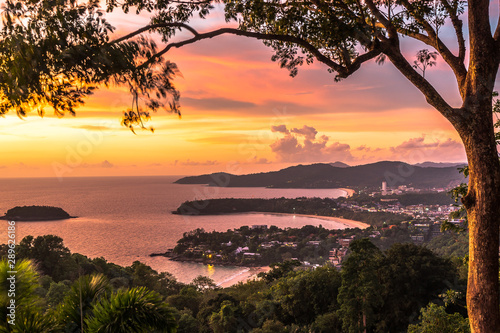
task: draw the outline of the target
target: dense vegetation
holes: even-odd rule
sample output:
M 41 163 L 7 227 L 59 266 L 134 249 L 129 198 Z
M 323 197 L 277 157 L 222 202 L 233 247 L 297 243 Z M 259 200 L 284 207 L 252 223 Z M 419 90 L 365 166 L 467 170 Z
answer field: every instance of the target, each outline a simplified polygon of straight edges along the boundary
M 412 332 L 449 332 L 448 327 L 467 327 L 462 295 L 465 283 L 462 263 L 441 258 L 426 248 L 410 244 L 396 244 L 382 252 L 366 238 L 354 241 L 349 248 L 351 252 L 340 271 L 328 265 L 314 269 L 302 269 L 299 262 L 289 261 L 272 265 L 272 270 L 262 275 L 262 279 L 220 289 L 207 277 L 198 277 L 189 284 L 181 284 L 169 273 L 158 273 L 140 262 L 135 262 L 129 267 L 114 265 L 101 258 L 90 259 L 79 254 L 71 254 L 58 236 L 26 237 L 18 247 L 18 285 L 18 320 L 31 328 L 24 331 L 19 327 L 8 326 L 3 315 L 0 324 L 2 331 L 27 332 L 79 332 L 81 328 L 79 292 L 83 292 L 84 328 L 87 332 L 113 332 L 170 332 L 177 326 L 178 333 L 281 332 L 362 332 L 365 324 L 368 332 L 402 332 L 411 324 Z M 442 331 L 427 331 L 429 318 L 438 318 Z M 5 274 L 8 269 L 5 260 L 0 268 L 0 274 Z M 1 251 L 5 256 L 7 247 L 3 245 Z M 419 322 L 420 310 L 424 321 Z M 6 284 L 0 286 L 5 294 Z M 121 304 L 129 304 L 127 311 Z
M 385 224 L 392 225 L 411 218 L 407 215 L 384 212 L 353 211 L 353 210 L 339 207 L 335 199 L 307 198 L 303 198 L 289 199 L 285 198 L 265 199 L 236 199 L 232 198 L 220 199 L 213 199 L 202 201 L 189 201 L 185 202 L 173 212 L 174 214 L 191 215 L 207 215 L 229 213 L 239 213 L 256 211 L 263 212 L 304 214 L 334 217 L 341 217 L 367 223 L 372 226 L 381 226 Z
M 8 210 L 3 218 L 4 219 L 19 221 L 39 221 L 50 220 L 67 219 L 71 217 L 70 215 L 61 208 L 48 206 L 18 206 Z
M 8 326 L 3 315 L 0 324 L 0 331 L 27 332 L 79 332 L 81 328 L 79 292 L 83 292 L 84 325 L 87 332 L 114 332 L 170 332 L 177 326 L 178 333 L 279 332 L 362 332 L 365 325 L 368 332 L 402 332 L 411 324 L 411 332 L 451 332 L 450 328 L 460 327 L 464 329 L 456 332 L 467 332 L 463 294 L 465 286 L 466 267 L 463 261 L 445 259 L 436 255 L 428 249 L 410 243 L 393 245 L 383 252 L 366 238 L 355 240 L 350 247 L 351 252 L 340 271 L 328 265 L 314 269 L 303 269 L 298 262 L 290 261 L 272 265 L 272 270 L 262 275 L 260 280 L 243 283 L 224 289 L 217 288 L 210 278 L 198 277 L 189 284 L 181 284 L 169 273 L 159 273 L 138 261 L 125 268 L 108 262 L 102 258 L 90 259 L 79 254 L 71 254 L 59 237 L 49 235 L 36 237 L 27 236 L 17 247 L 18 292 L 16 302 L 20 305 L 17 319 L 30 329 Z M 9 269 L 5 261 L 0 268 L 0 274 L 5 274 Z M 7 253 L 7 245 L 0 248 L 4 258 Z M 129 304 L 126 311 L 121 304 Z M 2 283 L 3 294 L 7 286 Z M 437 326 L 440 330 L 428 330 Z
M 213 186 L 242 187 L 304 188 L 337 188 L 341 187 L 372 188 L 379 188 L 383 181 L 391 180 L 389 186 L 409 185 L 418 188 L 446 188 L 457 185 L 462 181 L 462 177 L 458 174 L 456 166 L 440 168 L 434 167 L 420 167 L 401 162 L 391 162 L 385 161 L 371 164 L 348 167 L 337 167 L 327 164 L 298 165 L 277 171 L 244 175 L 234 175 L 226 173 L 216 173 L 207 175 L 184 177 L 175 182 L 179 184 L 207 184 Z M 402 170 L 408 177 L 400 177 Z

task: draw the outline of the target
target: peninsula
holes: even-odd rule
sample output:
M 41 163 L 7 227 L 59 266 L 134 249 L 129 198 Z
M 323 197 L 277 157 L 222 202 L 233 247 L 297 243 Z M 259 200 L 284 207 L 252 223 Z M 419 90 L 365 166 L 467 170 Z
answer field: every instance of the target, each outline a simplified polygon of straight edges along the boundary
M 213 199 L 202 201 L 188 201 L 183 203 L 172 213 L 182 215 L 213 215 L 233 213 L 247 213 L 252 212 L 275 213 L 296 214 L 318 217 L 340 218 L 357 221 L 365 223 L 365 225 L 359 224 L 352 227 L 367 227 L 368 225 L 378 227 L 394 224 L 410 219 L 406 214 L 398 214 L 393 212 L 383 211 L 367 211 L 357 210 L 340 206 L 336 199 L 322 198 L 309 198 L 304 197 L 292 199 L 283 198 L 265 199 L 237 199 L 233 198 L 217 199 Z

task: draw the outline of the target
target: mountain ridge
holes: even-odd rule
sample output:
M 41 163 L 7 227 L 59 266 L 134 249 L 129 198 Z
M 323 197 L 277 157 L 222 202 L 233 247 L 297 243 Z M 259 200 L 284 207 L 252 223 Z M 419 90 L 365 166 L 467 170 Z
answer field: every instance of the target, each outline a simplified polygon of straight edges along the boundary
M 390 188 L 405 185 L 423 189 L 428 188 L 449 188 L 467 181 L 458 171 L 457 166 L 445 167 L 423 167 L 397 161 L 383 161 L 363 165 L 339 167 L 324 163 L 305 165 L 300 164 L 275 171 L 241 175 L 235 175 L 221 172 L 196 176 L 184 177 L 173 182 L 179 184 L 206 184 L 210 186 L 233 187 L 260 187 L 283 188 L 329 188 L 352 187 L 366 187 L 370 188 L 379 187 L 384 180 Z

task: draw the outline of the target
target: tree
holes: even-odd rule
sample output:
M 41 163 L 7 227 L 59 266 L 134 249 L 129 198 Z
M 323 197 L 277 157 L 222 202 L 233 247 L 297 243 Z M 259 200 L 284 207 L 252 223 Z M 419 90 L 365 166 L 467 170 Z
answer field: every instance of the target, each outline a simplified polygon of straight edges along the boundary
M 89 332 L 100 333 L 114 332 L 119 333 L 137 332 L 139 333 L 154 332 L 175 333 L 177 326 L 172 309 L 162 302 L 162 298 L 158 293 L 148 290 L 144 287 L 125 290 L 121 289 L 100 301 L 93 306 L 92 316 L 86 319 Z
M 73 268 L 76 269 L 76 265 L 71 256 L 69 249 L 64 246 L 63 240 L 61 237 L 53 235 L 45 235 L 34 238 L 33 236 L 27 236 L 22 239 L 17 250 L 19 258 L 32 259 L 38 266 L 42 273 L 50 276 L 56 281 L 60 281 L 74 276 Z
M 121 289 L 111 294 L 108 279 L 102 275 L 84 275 L 74 283 L 59 308 L 59 321 L 64 327 L 64 332 L 92 332 L 96 333 L 107 332 L 147 332 L 156 331 L 169 333 L 174 332 L 177 327 L 172 309 L 163 302 L 159 294 L 144 287 L 125 289 Z
M 28 260 L 20 260 L 16 262 L 14 268 L 10 267 L 11 263 L 3 259 L 0 263 L 0 303 L 1 307 L 0 314 L 0 332 L 31 332 L 35 333 L 50 332 L 54 332 L 59 328 L 54 319 L 49 316 L 42 315 L 41 298 L 35 294 L 35 290 L 39 285 L 38 280 L 39 276 L 32 261 Z M 11 298 L 15 298 L 14 310 L 12 310 Z M 10 319 L 13 322 L 9 323 Z
M 450 314 L 446 313 L 444 307 L 431 303 L 426 307 L 421 309 L 420 324 L 411 325 L 407 328 L 409 333 L 435 333 L 448 332 L 465 333 L 470 332 L 468 320 L 464 318 L 458 313 Z
M 498 255 L 500 208 L 500 165 L 497 154 L 492 115 L 492 94 L 500 61 L 500 25 L 493 29 L 490 24 L 490 0 L 400 0 L 292 1 L 270 0 L 219 0 L 214 2 L 225 4 L 225 19 L 239 22 L 239 28 L 221 28 L 207 32 L 199 32 L 189 25 L 195 14 L 204 19 L 213 7 L 211 0 L 185 1 L 181 0 L 153 1 L 126 0 L 122 2 L 107 0 L 107 11 L 119 8 L 127 12 L 131 9 L 151 12 L 151 23 L 125 36 L 111 40 L 112 27 L 104 20 L 96 0 L 92 0 L 87 4 L 78 4 L 75 0 L 6 2 L 0 38 L 0 113 L 12 110 L 24 116 L 30 104 L 43 113 L 42 105 L 51 105 L 57 113 L 71 112 L 98 84 L 127 83 L 133 95 L 134 107 L 124 113 L 124 124 L 131 127 L 135 124 L 144 127 L 142 120 L 150 116 L 147 110 L 157 110 L 170 92 L 170 109 L 178 112 L 177 101 L 179 96 L 171 82 L 177 68 L 162 58 L 170 49 L 226 34 L 231 34 L 259 39 L 275 50 L 274 60 L 295 76 L 299 65 L 318 61 L 324 64 L 337 80 L 345 79 L 361 68 L 364 63 L 382 56 L 388 59 L 404 77 L 420 91 L 428 103 L 444 116 L 455 128 L 465 146 L 469 165 L 469 190 L 462 200 L 468 213 L 470 234 L 469 271 L 467 297 L 472 332 L 497 332 L 500 328 L 498 269 Z M 450 104 L 404 55 L 401 48 L 401 37 L 410 37 L 436 52 L 453 73 L 462 102 L 457 107 Z M 159 33 L 167 45 L 160 50 L 140 34 L 153 31 Z M 456 37 L 453 46 L 447 44 L 440 34 L 444 25 L 449 25 Z M 182 29 L 193 36 L 172 42 L 171 38 Z M 146 109 L 139 107 L 138 95 L 147 97 Z M 464 30 L 463 14 L 467 5 L 468 30 Z M 467 51 L 466 36 L 470 44 Z
M 437 256 L 427 248 L 411 244 L 395 244 L 389 250 L 385 251 L 385 259 L 379 268 L 381 279 L 381 293 L 384 299 L 377 324 L 378 332 L 400 332 L 406 330 L 408 323 L 417 318 L 420 309 L 434 299 L 445 290 L 456 286 L 454 270 L 450 262 Z
M 283 312 L 279 319 L 284 323 L 311 324 L 317 316 L 336 309 L 337 307 L 337 296 L 341 282 L 340 274 L 334 267 L 326 266 L 310 271 L 299 271 L 294 274 L 290 274 L 279 279 L 276 284 L 271 287 L 271 293 Z
M 356 333 L 373 331 L 376 320 L 376 315 L 383 302 L 381 291 L 380 277 L 379 269 L 384 258 L 380 250 L 367 239 L 354 240 L 349 247 L 352 252 L 345 261 L 342 266 L 342 284 L 339 290 L 338 301 L 340 305 L 339 316 L 342 320 L 343 331 L 351 333 Z

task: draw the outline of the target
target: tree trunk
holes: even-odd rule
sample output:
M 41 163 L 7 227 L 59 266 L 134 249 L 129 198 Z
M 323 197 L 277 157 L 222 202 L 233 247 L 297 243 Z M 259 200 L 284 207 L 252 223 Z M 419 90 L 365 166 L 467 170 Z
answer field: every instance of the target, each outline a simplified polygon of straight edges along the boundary
M 464 128 L 458 129 L 466 149 L 469 167 L 469 192 L 462 200 L 467 210 L 469 225 L 469 263 L 467 297 L 468 312 L 471 326 L 471 331 L 475 333 L 500 332 L 499 285 L 499 233 L 500 211 L 500 165 L 493 133 L 493 126 L 491 109 L 491 98 L 484 98 L 468 108 L 471 116 Z

